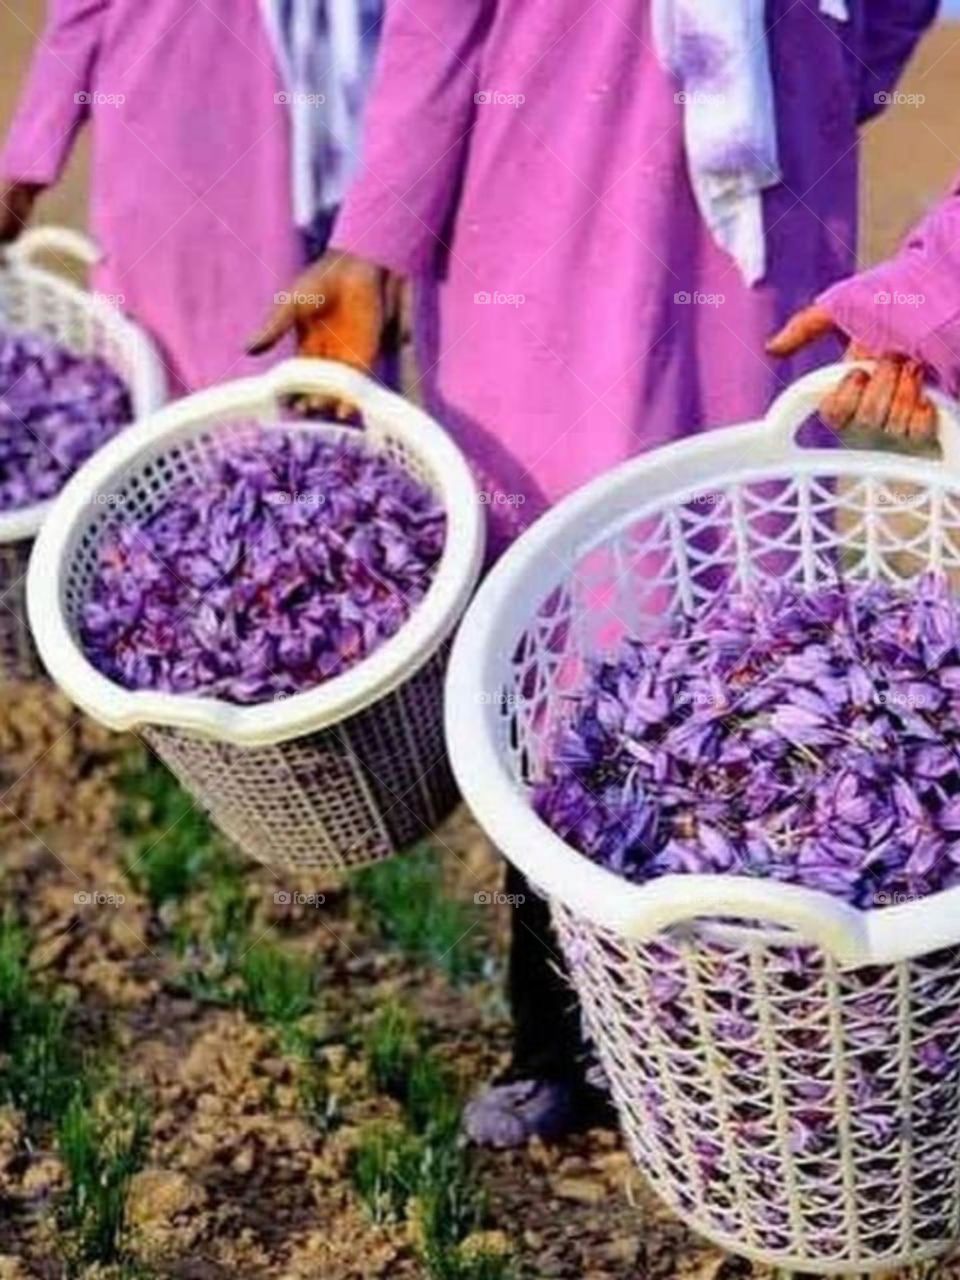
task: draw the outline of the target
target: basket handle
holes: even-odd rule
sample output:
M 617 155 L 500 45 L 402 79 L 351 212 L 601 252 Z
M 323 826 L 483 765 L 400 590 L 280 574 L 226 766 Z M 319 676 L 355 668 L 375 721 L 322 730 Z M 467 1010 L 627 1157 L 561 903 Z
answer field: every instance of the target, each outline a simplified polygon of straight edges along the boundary
M 102 254 L 94 242 L 83 233 L 67 228 L 53 226 L 32 228 L 25 232 L 5 250 L 5 260 L 12 265 L 28 266 L 45 253 L 60 257 L 74 258 L 86 267 L 92 267 L 101 260 Z
M 831 364 L 812 371 L 798 379 L 771 404 L 763 423 L 764 434 L 781 456 L 791 456 L 806 452 L 796 441 L 798 429 L 815 411 L 825 395 L 836 388 L 849 373 L 857 369 L 872 373 L 877 365 L 870 361 L 851 361 Z M 924 390 L 937 411 L 937 432 L 942 458 L 942 465 L 955 472 L 960 472 L 960 412 L 956 403 L 928 385 Z M 882 448 L 874 447 L 872 452 L 882 452 Z
M 899 962 L 957 946 L 960 911 L 960 885 L 925 897 L 877 895 L 877 906 L 862 910 L 826 893 L 800 886 L 738 876 L 690 874 L 669 876 L 635 887 L 619 905 L 614 927 L 630 938 L 650 942 L 667 928 L 695 921 L 724 919 L 781 927 L 796 935 L 796 942 L 816 945 L 843 969 Z M 595 916 L 590 903 L 583 903 L 585 914 Z
M 798 935 L 798 940 L 815 944 L 845 967 L 868 963 L 874 949 L 866 914 L 839 899 L 796 885 L 774 883 L 745 876 L 684 874 L 650 881 L 637 890 L 626 910 L 628 918 L 622 922 L 624 932 L 635 939 L 650 940 L 669 927 L 698 920 L 725 918 L 741 923 L 747 921 L 780 927 Z
M 318 394 L 335 397 L 350 404 L 362 414 L 365 407 L 378 397 L 379 385 L 355 368 L 339 362 L 313 357 L 293 357 L 275 366 L 262 377 L 267 392 L 278 398 L 298 394 Z

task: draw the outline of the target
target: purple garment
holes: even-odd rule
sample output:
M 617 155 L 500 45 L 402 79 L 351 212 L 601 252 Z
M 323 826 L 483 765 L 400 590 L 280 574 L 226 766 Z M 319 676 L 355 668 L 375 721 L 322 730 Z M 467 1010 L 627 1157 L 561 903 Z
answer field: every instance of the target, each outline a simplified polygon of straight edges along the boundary
M 833 286 L 818 298 L 845 332 L 876 354 L 899 353 L 910 355 L 924 363 L 950 395 L 960 394 L 960 181 L 949 196 L 927 216 L 909 236 L 900 251 L 890 259 Z
M 616 0 L 590 9 L 577 0 L 536 5 L 504 0 L 392 0 L 387 10 L 367 124 L 363 162 L 334 231 L 334 244 L 420 278 L 417 335 L 429 406 L 454 429 L 474 460 L 483 487 L 491 490 L 496 541 L 514 535 L 547 503 L 633 454 L 709 426 L 751 418 L 818 356 L 776 361 L 764 355 L 764 343 L 792 311 L 851 270 L 855 258 L 857 122 L 889 86 L 936 7 L 931 0 L 853 0 L 849 25 L 822 16 L 817 0 L 773 0 L 770 24 L 783 182 L 763 195 L 770 271 L 760 286 L 745 288 L 731 258 L 715 246 L 696 208 L 686 169 L 677 86 L 653 56 L 648 5 Z
M 170 367 L 173 389 L 194 388 L 258 370 L 270 361 L 245 358 L 243 345 L 260 326 L 277 292 L 287 289 L 302 261 L 302 245 L 292 219 L 288 109 L 274 54 L 257 0 L 208 0 L 192 6 L 180 0 L 51 0 L 48 22 L 40 38 L 0 164 L 5 181 L 55 182 L 63 170 L 77 131 L 89 118 L 93 135 L 90 231 L 107 255 L 95 274 L 94 288 L 125 297 L 124 308 L 155 336 Z

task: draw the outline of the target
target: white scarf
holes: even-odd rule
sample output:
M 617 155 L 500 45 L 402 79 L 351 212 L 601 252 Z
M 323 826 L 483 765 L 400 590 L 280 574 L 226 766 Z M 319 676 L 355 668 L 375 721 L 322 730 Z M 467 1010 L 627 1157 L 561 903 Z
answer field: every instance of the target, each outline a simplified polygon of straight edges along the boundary
M 278 58 L 291 118 L 292 184 L 294 216 L 298 226 L 309 227 L 319 214 L 332 211 L 341 201 L 353 171 L 360 141 L 362 109 L 367 82 L 371 71 L 382 5 L 381 0 L 261 0 L 264 18 Z
M 781 181 L 777 140 L 776 109 L 765 18 L 766 0 L 652 0 L 653 37 L 661 64 L 679 79 L 677 100 L 682 103 L 687 162 L 696 202 L 716 243 L 733 256 L 748 286 L 760 281 L 767 271 L 762 192 Z M 822 14 L 837 21 L 848 21 L 847 0 L 819 0 Z

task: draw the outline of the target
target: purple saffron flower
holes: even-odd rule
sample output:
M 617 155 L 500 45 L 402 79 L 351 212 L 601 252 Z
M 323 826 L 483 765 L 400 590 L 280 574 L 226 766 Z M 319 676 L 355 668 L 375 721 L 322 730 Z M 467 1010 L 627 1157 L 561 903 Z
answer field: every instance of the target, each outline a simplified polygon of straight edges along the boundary
M 0 334 L 0 511 L 9 511 L 55 497 L 71 474 L 118 430 L 133 419 L 129 390 L 113 369 L 97 356 L 79 356 L 38 333 Z
M 911 594 L 883 584 L 831 584 L 802 598 L 777 585 L 742 595 L 721 594 L 699 615 L 681 617 L 648 641 L 632 639 L 613 657 L 591 666 L 536 793 L 537 809 L 550 825 L 555 811 L 568 820 L 571 793 L 585 810 L 560 833 L 582 852 L 637 883 L 662 874 L 727 873 L 756 875 L 813 887 L 872 908 L 960 883 L 960 627 L 948 583 L 941 577 L 926 574 Z
M 389 460 L 353 442 L 328 442 L 305 432 L 249 429 L 227 436 L 202 475 L 173 489 L 157 512 L 141 522 L 123 521 L 121 512 L 100 545 L 97 569 L 81 619 L 81 637 L 92 662 L 107 676 L 128 687 L 211 694 L 237 703 L 256 703 L 303 691 L 354 666 L 400 629 L 427 592 L 444 545 L 446 520 L 431 492 Z

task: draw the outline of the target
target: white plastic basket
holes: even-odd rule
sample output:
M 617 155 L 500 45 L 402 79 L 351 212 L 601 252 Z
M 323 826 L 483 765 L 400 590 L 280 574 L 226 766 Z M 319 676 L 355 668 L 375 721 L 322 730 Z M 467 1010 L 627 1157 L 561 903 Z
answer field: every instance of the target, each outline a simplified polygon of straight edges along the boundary
M 77 353 L 101 355 L 129 386 L 135 419 L 156 410 L 166 399 L 166 377 L 162 362 L 148 335 L 105 300 L 95 296 L 34 262 L 44 255 L 76 260 L 87 268 L 95 264 L 100 254 L 92 242 L 81 234 L 64 228 L 44 227 L 25 232 L 5 253 L 0 263 L 0 331 L 44 333 L 53 341 Z M 36 654 L 26 619 L 25 578 L 31 543 L 52 504 L 46 501 L 0 514 L 0 678 L 28 678 L 40 674 Z
M 53 679 L 91 716 L 114 729 L 139 730 L 229 835 L 254 856 L 271 865 L 302 868 L 359 865 L 391 854 L 437 824 L 456 797 L 442 736 L 442 699 L 447 641 L 475 587 L 483 556 L 483 512 L 467 462 L 445 432 L 422 411 L 346 366 L 320 360 L 290 360 L 261 377 L 240 380 L 178 401 L 108 444 L 69 481 L 38 538 L 28 577 L 28 612 L 42 658 Z M 101 537 L 114 525 L 151 514 L 178 481 L 197 475 L 223 432 L 255 422 L 277 427 L 286 397 L 302 393 L 332 395 L 356 405 L 363 417 L 363 431 L 326 422 L 286 422 L 283 429 L 362 438 L 369 447 L 387 454 L 436 493 L 448 516 L 445 547 L 427 594 L 402 628 L 361 663 L 310 691 L 265 704 L 243 707 L 214 697 L 130 691 L 104 677 L 87 660 L 76 636 L 76 619 L 87 595 Z
M 697 436 L 627 463 L 563 501 L 517 542 L 485 581 L 458 634 L 447 679 L 447 732 L 455 774 L 470 806 L 497 845 L 549 897 L 567 962 L 634 1157 L 664 1199 L 693 1227 L 724 1247 L 783 1269 L 838 1275 L 893 1269 L 942 1254 L 960 1232 L 960 890 L 864 912 L 818 891 L 735 876 L 676 875 L 634 886 L 582 856 L 545 826 L 529 805 L 529 785 L 543 776 L 551 745 L 582 677 L 582 659 L 657 626 L 667 611 L 696 609 L 724 583 L 742 587 L 767 576 L 809 589 L 837 574 L 904 582 L 930 566 L 955 576 L 960 564 L 960 428 L 951 406 L 938 399 L 942 462 L 854 450 L 802 449 L 795 440 L 798 426 L 849 365 L 820 370 L 787 390 L 765 420 Z

